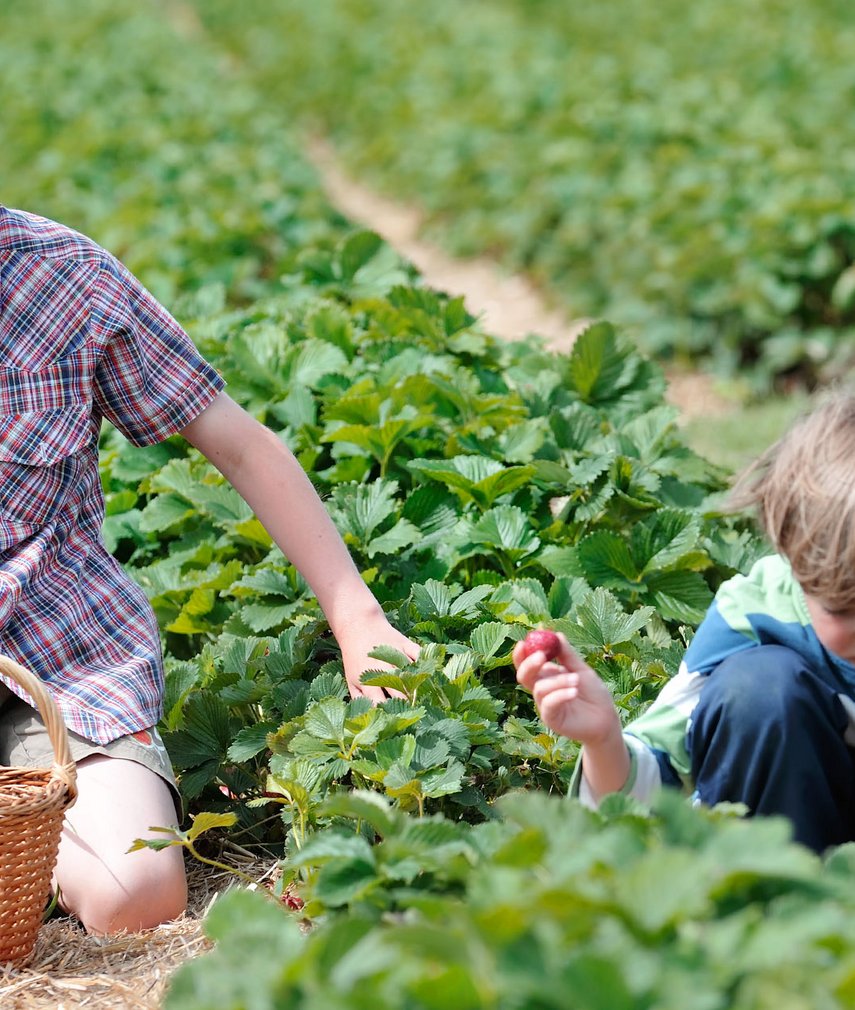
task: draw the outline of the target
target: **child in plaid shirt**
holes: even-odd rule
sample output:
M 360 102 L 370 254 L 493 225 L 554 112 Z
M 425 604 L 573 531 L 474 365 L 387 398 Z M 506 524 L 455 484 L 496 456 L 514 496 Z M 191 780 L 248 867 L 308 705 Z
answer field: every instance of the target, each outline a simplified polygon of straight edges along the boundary
M 106 417 L 136 445 L 151 445 L 179 432 L 220 470 L 250 505 L 278 545 L 311 585 L 340 645 L 350 692 L 380 699 L 383 692 L 359 685 L 361 672 L 377 663 L 367 653 L 383 642 L 414 658 L 418 648 L 391 626 L 357 570 L 306 474 L 284 444 L 226 395 L 221 377 L 200 355 L 179 325 L 117 260 L 86 237 L 47 219 L 0 206 L 0 651 L 36 674 L 48 685 L 68 727 L 78 771 L 79 796 L 63 831 L 56 873 L 62 904 L 96 934 L 150 927 L 181 914 L 187 901 L 181 850 L 127 854 L 130 843 L 154 825 L 175 824 L 174 779 L 155 727 L 161 712 L 163 674 L 158 627 L 145 595 L 106 551 L 100 534 L 105 509 L 98 471 L 98 435 Z M 45 729 L 16 684 L 0 685 L 0 765 L 45 764 Z

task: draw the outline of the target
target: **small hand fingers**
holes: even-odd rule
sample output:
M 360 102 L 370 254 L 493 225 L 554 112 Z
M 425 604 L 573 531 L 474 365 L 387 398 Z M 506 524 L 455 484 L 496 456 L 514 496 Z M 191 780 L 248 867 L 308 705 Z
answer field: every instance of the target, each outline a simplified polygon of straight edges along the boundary
M 538 705 L 538 710 L 543 721 L 549 726 L 557 728 L 558 724 L 568 716 L 568 706 L 572 706 L 578 697 L 578 689 L 568 687 L 555 690 L 545 696 Z
M 351 695 L 353 698 L 362 697 L 367 697 L 375 704 L 385 701 L 387 696 L 382 688 L 374 686 L 368 686 L 360 684 L 351 685 Z
M 533 691 L 537 683 L 546 678 L 552 677 L 567 672 L 566 668 L 555 662 L 544 662 L 544 653 L 538 652 L 533 654 L 524 661 L 517 672 L 517 681 L 528 690 Z
M 522 639 L 514 645 L 512 652 L 512 660 L 515 667 L 518 668 L 522 665 L 526 655 Z
M 536 652 L 524 659 L 517 668 L 516 677 L 519 684 L 531 691 L 540 676 L 544 663 L 544 657 L 542 653 Z
M 569 673 L 551 663 L 556 672 L 538 679 L 533 688 L 533 695 L 536 703 L 540 708 L 546 698 L 557 692 L 565 692 L 568 699 L 578 697 L 579 683 L 579 676 L 575 673 Z

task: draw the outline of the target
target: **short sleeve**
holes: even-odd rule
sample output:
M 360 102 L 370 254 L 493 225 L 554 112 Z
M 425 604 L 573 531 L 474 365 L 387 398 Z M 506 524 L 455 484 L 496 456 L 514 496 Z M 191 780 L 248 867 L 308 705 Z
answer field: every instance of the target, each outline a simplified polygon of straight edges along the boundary
M 94 290 L 90 318 L 93 336 L 99 345 L 94 380 L 94 399 L 99 411 L 135 445 L 154 444 L 179 431 L 192 421 L 214 400 L 225 384 L 221 376 L 200 354 L 189 336 L 178 323 L 125 267 L 107 253 Z

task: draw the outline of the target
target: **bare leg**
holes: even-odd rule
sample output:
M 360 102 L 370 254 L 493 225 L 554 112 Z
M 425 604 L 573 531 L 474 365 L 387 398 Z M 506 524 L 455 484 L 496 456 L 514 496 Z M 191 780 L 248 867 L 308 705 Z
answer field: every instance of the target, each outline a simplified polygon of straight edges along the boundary
M 131 853 L 126 852 L 136 838 L 157 837 L 148 830 L 153 826 L 176 826 L 173 798 L 167 785 L 155 773 L 133 761 L 93 754 L 78 763 L 78 800 L 68 813 L 60 844 L 55 880 L 61 890 L 61 906 L 78 917 L 90 933 L 101 934 L 150 928 L 179 916 L 186 908 L 187 893 L 182 851 L 179 847 L 158 851 L 146 849 Z

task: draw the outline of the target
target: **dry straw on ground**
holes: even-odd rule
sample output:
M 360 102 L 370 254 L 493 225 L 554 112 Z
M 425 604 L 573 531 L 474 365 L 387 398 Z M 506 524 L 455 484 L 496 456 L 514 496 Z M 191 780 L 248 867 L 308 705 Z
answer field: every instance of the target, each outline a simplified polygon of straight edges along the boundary
M 203 934 L 201 922 L 207 909 L 219 893 L 235 884 L 231 874 L 192 864 L 188 866 L 190 906 L 187 914 L 179 920 L 148 931 L 105 937 L 88 936 L 74 921 L 67 918 L 54 919 L 42 926 L 33 957 L 27 966 L 19 968 L 0 967 L 0 1007 L 4 1010 L 76 1010 L 86 1008 L 101 1010 L 160 1010 L 171 974 L 184 962 L 208 949 L 210 944 Z M 262 880 L 269 875 L 270 864 L 235 858 L 227 860 L 256 879 Z

